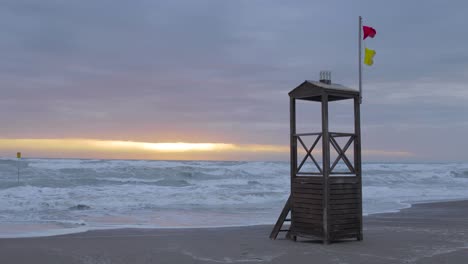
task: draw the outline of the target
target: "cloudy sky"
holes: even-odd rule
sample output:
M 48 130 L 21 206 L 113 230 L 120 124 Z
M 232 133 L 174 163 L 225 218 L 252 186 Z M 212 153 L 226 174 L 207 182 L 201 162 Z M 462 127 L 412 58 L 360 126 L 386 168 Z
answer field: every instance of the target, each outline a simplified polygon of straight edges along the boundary
M 2 26 L 0 70 L 0 155 L 7 158 L 20 149 L 26 156 L 100 158 L 223 159 L 287 160 L 289 124 L 287 92 L 306 79 L 317 79 L 320 70 L 331 70 L 333 81 L 351 87 L 357 87 L 357 24 L 359 15 L 363 15 L 364 23 L 377 29 L 376 37 L 365 42 L 367 46 L 376 50 L 374 66 L 364 68 L 364 99 L 362 110 L 363 149 L 366 160 L 393 161 L 468 161 L 468 48 L 468 3 L 462 1 L 400 1 L 262 1 L 258 0 L 240 1 L 142 1 L 94 0 L 70 1 L 48 0 L 1 0 L 0 5 L 0 22 Z M 315 104 L 299 105 L 301 128 L 306 132 L 320 130 L 320 122 Z M 346 131 L 349 127 L 352 110 L 350 103 L 332 105 L 332 129 Z M 161 145 L 161 143 L 190 143 L 183 145 Z

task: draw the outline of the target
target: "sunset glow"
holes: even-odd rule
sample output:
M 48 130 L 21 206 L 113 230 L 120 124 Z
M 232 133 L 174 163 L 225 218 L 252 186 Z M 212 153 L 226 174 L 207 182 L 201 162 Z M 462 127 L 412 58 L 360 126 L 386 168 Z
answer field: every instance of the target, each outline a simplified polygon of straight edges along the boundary
M 235 146 L 231 144 L 215 143 L 186 143 L 182 142 L 170 143 L 149 143 L 143 142 L 121 141 L 94 141 L 96 145 L 105 149 L 108 148 L 117 148 L 115 149 L 124 148 L 137 149 L 153 151 L 160 152 L 176 152 L 199 151 L 209 151 L 230 150 L 235 149 Z
M 18 151 L 22 151 L 24 157 L 80 158 L 115 159 L 166 159 L 187 160 L 191 159 L 210 160 L 244 160 L 248 159 L 257 160 L 287 160 L 289 156 L 289 145 L 249 144 L 215 143 L 162 142 L 146 142 L 114 140 L 80 139 L 0 139 L 0 154 L 5 157 L 13 156 Z M 362 150 L 364 156 L 391 158 L 407 158 L 415 156 L 410 152 L 402 151 Z M 313 151 L 316 156 L 321 150 L 318 148 Z
M 7 157 L 9 153 L 16 153 L 16 151 L 20 151 L 24 152 L 24 156 L 35 157 L 98 158 L 139 159 L 220 159 L 224 158 L 241 159 L 243 154 L 274 153 L 285 154 L 289 151 L 289 147 L 278 145 L 256 145 L 240 144 L 218 143 L 202 143 L 168 142 L 159 143 L 112 140 L 77 139 L 0 139 L 0 153 Z

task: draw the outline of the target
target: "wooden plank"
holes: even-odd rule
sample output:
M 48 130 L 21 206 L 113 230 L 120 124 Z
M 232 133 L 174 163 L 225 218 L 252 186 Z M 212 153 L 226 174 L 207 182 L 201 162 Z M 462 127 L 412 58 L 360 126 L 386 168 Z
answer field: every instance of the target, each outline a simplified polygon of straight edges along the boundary
M 356 203 L 354 203 L 352 204 L 333 205 L 330 205 L 330 209 L 332 210 L 343 209 L 359 209 L 359 205 Z
M 359 218 L 356 214 L 355 217 L 345 219 L 337 218 L 333 218 L 330 220 L 331 224 L 331 225 L 342 224 L 358 224 L 359 222 Z
M 322 200 L 322 196 L 316 195 L 318 196 L 312 197 L 310 197 L 306 199 L 304 198 L 296 198 L 293 194 L 293 198 L 295 202 L 295 204 L 298 203 L 303 203 L 307 204 L 308 203 L 315 204 L 315 202 L 309 202 L 312 200 Z
M 329 183 L 333 185 L 336 184 L 354 184 L 358 183 L 359 180 L 355 177 L 349 176 L 350 177 L 344 176 L 345 177 L 335 176 L 331 176 L 333 177 L 329 177 Z
M 320 226 L 306 226 L 300 225 L 302 226 L 296 226 L 296 224 L 293 228 L 293 229 L 295 232 L 299 232 L 305 234 L 309 234 L 322 235 L 323 233 L 322 227 Z M 337 232 L 339 232 L 338 230 Z
M 321 233 L 322 231 L 322 227 L 319 225 L 310 224 L 300 223 L 295 223 L 293 227 L 294 231 L 296 231 L 296 232 L 300 230 L 301 232 L 310 233 Z M 338 230 L 337 232 L 339 232 Z
M 302 204 L 298 206 L 293 206 L 294 212 L 301 213 L 321 214 L 320 215 L 324 212 L 321 211 L 323 210 L 322 205 L 304 204 Z
M 357 204 L 359 203 L 359 199 L 351 199 L 347 198 L 349 199 L 332 199 L 330 200 L 330 204 Z
M 314 136 L 321 135 L 321 133 L 319 132 L 315 132 L 317 133 L 302 133 L 294 134 L 294 136 Z
M 303 198 L 307 199 L 311 197 L 312 195 L 312 199 L 322 199 L 320 198 L 315 198 L 318 197 L 322 197 L 323 191 L 317 190 L 311 190 L 309 189 L 308 191 L 303 189 L 301 190 L 293 190 L 295 191 L 291 194 L 298 198 Z
M 322 176 L 296 176 L 294 180 L 297 181 L 314 182 L 323 183 L 324 179 Z
M 319 211 L 322 210 L 322 205 L 320 204 L 301 204 L 291 207 L 296 211 L 297 208 L 297 212 L 307 212 L 307 210 L 315 210 Z
M 317 226 L 321 228 L 322 226 L 321 227 L 322 222 L 321 219 L 313 218 L 299 218 L 294 220 L 294 225 L 295 225 L 299 223 L 311 225 L 313 225 Z
M 299 218 L 300 220 L 298 221 L 294 220 L 294 223 L 291 225 L 303 224 L 319 226 L 317 227 L 322 228 L 322 223 L 321 219 L 315 218 Z
M 357 238 L 360 236 L 357 234 L 351 233 L 353 234 L 342 234 L 336 235 L 332 234 L 331 237 L 332 240 L 349 239 L 352 238 Z
M 321 230 L 322 226 L 315 223 L 308 223 L 296 222 L 292 225 L 296 228 L 299 228 L 313 230 Z
M 323 235 L 321 234 L 311 234 L 299 233 L 295 233 L 295 236 L 313 240 L 319 240 L 323 238 Z
M 359 215 L 355 213 L 349 213 L 351 214 L 347 214 L 333 215 L 331 217 L 332 221 L 336 220 L 340 219 L 338 220 L 351 219 L 355 219 L 359 218 Z
M 300 204 L 302 205 L 293 207 L 296 213 L 308 214 L 312 214 L 321 215 L 323 210 L 322 205 L 310 205 Z
M 293 183 L 297 184 L 306 185 L 319 185 L 319 186 L 323 185 L 323 180 L 311 179 L 313 180 L 301 179 L 304 178 L 318 178 L 320 177 L 307 176 L 309 177 L 297 176 L 296 176 L 293 182 Z M 302 178 L 297 180 L 295 179 L 299 177 L 301 177 Z
M 309 205 L 313 205 L 311 206 L 318 205 L 322 205 L 322 203 L 321 199 L 307 199 L 307 201 L 305 202 L 297 202 L 292 206 L 295 207 L 309 207 Z
M 293 192 L 297 192 L 304 193 L 304 192 L 309 193 L 313 193 L 317 191 L 323 193 L 323 189 L 322 186 L 318 187 L 310 186 L 306 186 L 294 187 L 293 185 Z
M 335 194 L 337 195 L 332 194 L 330 198 L 331 199 L 336 199 L 334 200 L 343 199 L 359 199 L 360 195 L 358 194 Z
M 323 236 L 323 230 L 311 230 L 302 228 L 298 228 L 294 227 L 292 232 L 296 235 L 299 236 L 305 237 L 312 236 L 320 238 Z
M 321 177 L 324 175 L 319 172 L 297 172 L 296 175 L 298 177 Z
M 297 199 L 298 203 L 299 202 L 307 203 L 309 199 L 310 200 L 320 200 L 324 197 L 323 196 L 322 194 L 314 194 L 310 193 L 306 194 L 297 193 L 293 193 L 294 199 Z M 306 197 L 302 197 L 302 194 L 303 195 L 307 196 Z M 296 196 L 298 195 L 301 196 L 301 197 Z M 351 194 L 346 194 L 349 195 Z
M 297 185 L 293 185 L 293 189 L 292 190 L 293 192 L 297 192 L 304 193 L 304 192 L 309 193 L 319 192 L 323 192 L 323 188 L 318 188 L 322 186 L 317 187 L 311 186 L 313 188 L 308 188 L 309 186 L 304 186 L 306 185 L 295 187 Z
M 315 184 L 299 183 L 293 182 L 293 186 L 292 184 L 293 190 L 304 189 L 317 189 L 321 190 L 323 187 L 323 185 L 321 184 Z
M 299 208 L 307 209 L 312 210 L 322 210 L 322 204 L 316 203 L 317 204 L 303 203 L 299 203 L 301 204 L 296 203 L 293 207 L 294 209 Z
M 343 194 L 359 194 L 359 190 L 356 188 L 352 189 L 337 190 L 333 190 L 329 193 L 332 195 Z
M 309 219 L 313 219 L 323 221 L 323 218 L 321 214 L 316 214 L 312 212 L 313 213 L 302 212 L 298 212 L 293 216 L 293 220 L 294 222 L 296 217 L 300 218 Z
M 322 214 L 322 209 L 312 208 L 294 207 L 295 212 L 293 216 L 307 215 L 314 215 L 321 216 Z M 307 216 L 303 216 L 305 217 Z
M 309 183 L 305 182 L 297 183 L 299 182 L 294 182 L 293 185 L 293 189 L 297 189 L 295 188 L 302 189 L 321 189 L 323 188 L 323 184 L 319 183 Z
M 294 192 L 293 195 L 295 198 L 308 199 L 322 199 L 322 194 L 318 193 L 304 193 Z
M 298 188 L 294 188 L 293 191 L 293 193 L 304 194 L 317 194 L 321 195 L 323 192 L 323 190 L 319 189 L 314 189 Z
M 354 136 L 354 134 L 352 133 L 335 132 L 330 132 L 330 134 L 334 137 L 345 137 Z
M 358 214 L 359 212 L 359 210 L 357 209 L 345 209 L 341 210 L 330 210 L 330 214 L 335 215 L 343 215 L 354 214 Z
M 308 188 L 312 188 L 321 187 L 323 186 L 323 183 L 317 182 L 310 182 L 298 181 L 294 181 L 293 184 L 295 186 L 299 186 L 297 187 L 303 186 Z
M 296 217 L 301 217 L 308 218 L 318 216 L 322 217 L 322 210 L 318 209 L 314 209 L 302 208 L 294 207 L 294 213 L 293 218 Z
M 341 177 L 345 176 L 348 177 L 355 177 L 356 175 L 356 173 L 355 172 L 343 171 L 332 171 L 334 172 L 330 172 L 330 176 L 335 177 Z
M 294 222 L 295 220 L 295 224 L 300 223 L 310 224 L 314 224 L 320 227 L 321 228 L 322 223 L 322 219 L 312 218 L 305 218 L 295 217 Z
M 292 207 L 298 212 L 307 213 L 322 214 L 322 205 L 315 204 L 300 204 L 302 205 Z M 318 212 L 313 212 L 316 211 Z
M 359 185 L 357 184 L 333 184 L 330 186 L 332 190 L 339 190 L 354 189 L 358 189 L 359 187 Z
M 295 224 L 298 223 L 302 223 L 313 224 L 317 225 L 321 227 L 322 219 L 320 218 L 308 218 L 300 217 L 296 217 L 295 220 Z
M 293 182 L 298 183 L 320 183 L 320 184 L 324 182 L 323 177 L 305 176 L 295 176 Z
M 352 223 L 350 224 L 337 224 L 331 225 L 331 230 L 333 231 L 335 231 L 340 230 L 338 231 L 345 230 L 359 230 L 360 223 Z
M 357 235 L 359 234 L 359 230 L 344 230 L 342 231 L 335 231 L 331 232 L 331 236 L 338 237 L 348 235 Z

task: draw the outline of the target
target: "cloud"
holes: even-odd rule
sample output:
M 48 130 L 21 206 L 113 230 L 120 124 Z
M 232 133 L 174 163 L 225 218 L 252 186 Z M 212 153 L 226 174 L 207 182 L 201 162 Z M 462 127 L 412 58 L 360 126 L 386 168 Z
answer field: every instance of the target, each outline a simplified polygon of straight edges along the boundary
M 0 2 L 0 22 L 3 26 L 0 47 L 4 55 L 0 63 L 0 124 L 0 137 L 5 138 L 84 138 L 146 142 L 231 142 L 235 144 L 288 145 L 288 92 L 305 79 L 316 79 L 320 69 L 333 70 L 333 81 L 354 87 L 357 83 L 357 16 L 365 13 L 364 22 L 377 29 L 377 36 L 365 44 L 377 50 L 375 65 L 364 69 L 364 102 L 362 106 L 363 144 L 368 149 L 407 149 L 416 154 L 427 153 L 426 145 L 438 140 L 440 133 L 427 129 L 424 141 L 416 135 L 420 128 L 443 125 L 446 129 L 468 134 L 468 127 L 459 125 L 466 117 L 468 54 L 464 32 L 466 3 L 461 1 L 449 4 L 427 0 L 424 5 L 403 1 L 378 2 L 373 1 L 345 2 L 332 1 L 321 3 L 306 1 L 283 2 L 279 1 L 82 1 L 69 2 L 46 0 L 40 2 L 31 0 L 21 1 L 8 0 Z M 455 139 L 448 139 L 444 152 L 433 151 L 423 158 L 440 159 L 468 159 L 468 154 L 459 151 L 455 156 L 450 149 L 459 145 Z M 345 130 L 350 111 L 347 105 L 333 104 L 337 111 L 334 126 Z M 310 130 L 318 130 L 320 121 L 305 109 L 303 116 Z M 418 142 L 414 147 L 410 140 Z

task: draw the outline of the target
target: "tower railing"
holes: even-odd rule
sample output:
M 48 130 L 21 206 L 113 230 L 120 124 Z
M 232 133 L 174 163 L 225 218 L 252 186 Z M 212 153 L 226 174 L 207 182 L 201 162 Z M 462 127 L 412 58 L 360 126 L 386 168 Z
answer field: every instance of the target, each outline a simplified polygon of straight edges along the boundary
M 295 171 L 296 176 L 323 176 L 323 168 L 317 160 L 313 155 L 313 152 L 316 148 L 321 138 L 323 141 L 323 133 L 319 132 L 315 133 L 297 133 L 292 135 L 296 141 L 296 149 L 294 150 L 297 154 L 297 146 L 301 145 L 304 150 L 306 154 L 298 165 L 296 163 Z M 343 175 L 357 175 L 355 167 L 356 167 L 356 164 L 352 164 L 347 155 L 346 156 L 346 152 L 353 143 L 355 143 L 356 135 L 353 133 L 329 132 L 329 144 L 335 149 L 337 156 L 334 162 L 330 164 L 329 173 L 330 176 Z M 307 161 L 308 158 L 313 162 L 318 171 L 319 172 L 305 172 L 301 171 L 301 170 Z M 314 136 L 316 137 L 310 147 L 307 146 L 302 137 L 309 137 Z M 337 166 L 341 159 L 347 168 L 349 171 L 336 171 Z M 338 143 L 337 138 L 348 138 L 343 147 Z

